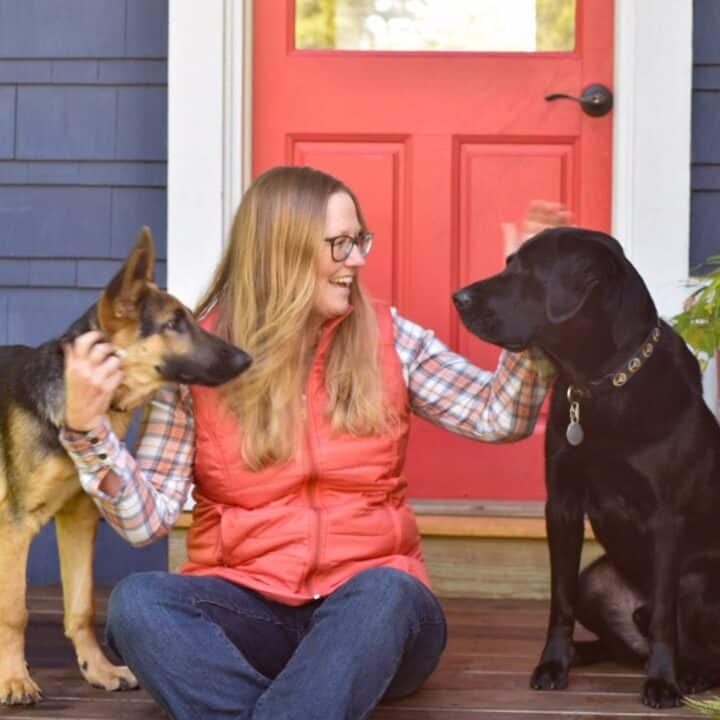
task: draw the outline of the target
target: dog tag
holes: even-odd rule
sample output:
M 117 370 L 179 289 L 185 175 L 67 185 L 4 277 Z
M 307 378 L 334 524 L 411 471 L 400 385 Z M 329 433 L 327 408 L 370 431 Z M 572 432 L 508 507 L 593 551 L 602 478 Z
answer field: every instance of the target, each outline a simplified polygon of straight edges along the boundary
M 584 433 L 580 424 L 580 406 L 578 401 L 571 401 L 569 411 L 570 421 L 566 431 L 566 437 L 569 443 L 574 446 L 581 444 L 584 438 Z M 570 400 L 570 390 L 568 396 Z
M 566 431 L 566 437 L 569 443 L 574 446 L 581 444 L 584 438 L 584 432 L 579 422 L 570 421 Z

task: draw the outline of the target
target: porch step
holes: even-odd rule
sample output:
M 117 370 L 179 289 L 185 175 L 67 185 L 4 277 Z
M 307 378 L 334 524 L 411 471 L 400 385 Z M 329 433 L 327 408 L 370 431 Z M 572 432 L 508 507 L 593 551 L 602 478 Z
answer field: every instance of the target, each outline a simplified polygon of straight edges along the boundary
M 434 591 L 442 597 L 506 598 L 546 599 L 549 595 L 550 575 L 544 516 L 544 502 L 533 501 L 430 500 L 410 500 L 422 536 L 423 550 Z M 186 559 L 185 540 L 192 513 L 185 511 L 172 531 L 169 544 L 169 567 L 176 571 Z M 586 526 L 583 554 L 583 566 L 603 553 L 592 536 L 590 528 Z

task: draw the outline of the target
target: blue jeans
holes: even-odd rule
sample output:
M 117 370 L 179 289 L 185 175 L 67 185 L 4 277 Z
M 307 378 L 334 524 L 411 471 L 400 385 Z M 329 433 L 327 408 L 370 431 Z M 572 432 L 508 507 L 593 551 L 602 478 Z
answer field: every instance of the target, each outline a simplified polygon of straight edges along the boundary
M 218 578 L 185 576 L 159 572 L 138 573 L 122 580 L 113 591 L 108 607 L 107 638 L 110 646 L 136 674 L 140 683 L 174 719 L 297 720 L 353 720 L 366 718 L 381 699 L 395 699 L 413 693 L 432 673 L 446 644 L 446 620 L 437 599 L 421 582 L 403 572 L 386 567 L 362 571 L 326 598 L 296 608 L 271 601 L 252 591 Z

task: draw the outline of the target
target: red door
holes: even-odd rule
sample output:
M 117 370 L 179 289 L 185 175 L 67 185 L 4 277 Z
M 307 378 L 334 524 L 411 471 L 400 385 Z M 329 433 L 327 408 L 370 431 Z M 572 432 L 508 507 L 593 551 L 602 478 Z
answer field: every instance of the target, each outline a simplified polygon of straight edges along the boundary
M 560 91 L 577 95 L 591 83 L 612 84 L 612 0 L 577 0 L 574 50 L 563 52 L 407 52 L 295 49 L 295 0 L 262 0 L 254 4 L 253 167 L 255 175 L 277 164 L 308 164 L 334 174 L 355 190 L 376 240 L 363 279 L 372 294 L 394 304 L 402 315 L 436 332 L 441 339 L 482 367 L 494 369 L 499 351 L 470 336 L 459 323 L 449 297 L 456 288 L 498 271 L 504 263 L 501 223 L 521 218 L 531 199 L 562 200 L 573 212 L 576 224 L 606 230 L 610 229 L 611 116 L 590 117 L 572 100 L 545 101 L 544 95 Z M 543 497 L 542 422 L 531 439 L 508 445 L 490 445 L 461 438 L 416 419 L 411 435 L 407 471 L 413 497 L 534 499 Z

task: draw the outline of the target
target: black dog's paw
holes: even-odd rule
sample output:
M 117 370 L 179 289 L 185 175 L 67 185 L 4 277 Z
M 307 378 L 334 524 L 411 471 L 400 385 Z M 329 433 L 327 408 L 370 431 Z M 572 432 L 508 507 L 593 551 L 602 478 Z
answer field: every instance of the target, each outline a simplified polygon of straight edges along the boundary
M 537 666 L 532 675 L 530 683 L 531 687 L 538 690 L 561 689 L 566 689 L 568 684 L 568 670 L 559 661 L 546 661 Z
M 662 708 L 679 707 L 682 702 L 682 696 L 678 688 L 674 685 L 661 678 L 648 678 L 645 683 L 643 688 L 642 699 L 644 704 L 654 708 Z

